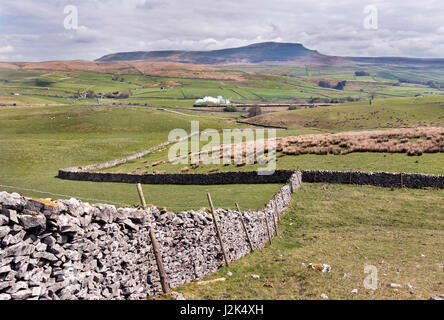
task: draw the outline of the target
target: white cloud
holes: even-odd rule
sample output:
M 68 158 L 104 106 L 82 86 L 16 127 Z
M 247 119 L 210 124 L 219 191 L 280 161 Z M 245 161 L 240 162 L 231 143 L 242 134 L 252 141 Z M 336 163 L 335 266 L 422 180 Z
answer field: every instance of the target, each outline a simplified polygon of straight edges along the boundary
M 8 45 L 0 47 L 0 53 L 4 54 L 5 53 L 10 53 L 14 51 L 14 47 L 10 45 Z
M 2 26 L 0 37 L 0 43 L 6 43 L 27 60 L 82 59 L 95 59 L 110 53 L 123 51 L 184 49 L 189 50 L 209 50 L 240 46 L 262 41 L 278 41 L 303 43 L 307 47 L 329 55 L 377 56 L 444 57 L 444 27 L 441 20 L 444 15 L 444 2 L 433 0 L 414 1 L 410 0 L 357 0 L 282 0 L 278 1 L 270 0 L 127 0 L 123 1 L 105 0 L 61 0 L 55 1 L 33 0 L 16 0 L 0 4 Z M 78 6 L 80 28 L 76 30 L 63 29 L 64 14 L 63 9 L 68 3 Z M 364 7 L 370 3 L 378 7 L 379 27 L 376 31 L 363 29 Z

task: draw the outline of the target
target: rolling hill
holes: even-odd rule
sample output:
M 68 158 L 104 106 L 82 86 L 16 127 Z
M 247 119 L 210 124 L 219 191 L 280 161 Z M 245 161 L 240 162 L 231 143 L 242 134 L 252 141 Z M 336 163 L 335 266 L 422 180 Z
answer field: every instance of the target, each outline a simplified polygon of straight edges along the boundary
M 218 64 L 241 63 L 281 62 L 294 61 L 302 58 L 317 59 L 324 57 L 316 51 L 305 48 L 302 44 L 290 43 L 264 42 L 236 48 L 208 51 L 151 51 L 125 52 L 106 55 L 96 60 L 102 62 L 125 61 L 143 60 L 156 61 L 167 61 L 182 62 L 198 64 Z
M 361 64 L 365 65 L 369 64 L 380 65 L 406 65 L 411 66 L 418 65 L 435 66 L 433 65 L 444 66 L 444 59 L 431 59 L 417 58 L 395 57 L 350 57 L 330 56 L 322 54 L 315 50 L 308 49 L 299 43 L 262 42 L 242 47 L 208 51 L 184 51 L 176 50 L 123 52 L 110 54 L 103 56 L 95 61 L 100 62 L 137 61 L 162 61 L 212 65 L 235 64 L 252 64 L 272 62 L 281 63 L 295 62 L 299 64 L 340 65 L 357 65 Z

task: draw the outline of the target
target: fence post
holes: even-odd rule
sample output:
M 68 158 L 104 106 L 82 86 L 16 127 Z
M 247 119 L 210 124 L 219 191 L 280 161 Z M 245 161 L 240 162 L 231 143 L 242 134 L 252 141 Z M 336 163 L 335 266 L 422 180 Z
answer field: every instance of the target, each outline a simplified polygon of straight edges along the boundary
M 275 230 L 275 235 L 278 236 L 278 229 L 276 221 L 276 218 L 272 210 L 272 216 L 273 223 Z M 273 208 L 271 208 L 269 209 L 273 210 Z
M 280 217 L 278 207 L 277 201 L 275 199 L 274 204 L 274 208 L 278 223 L 280 221 Z
M 243 229 L 246 235 L 246 238 L 250 248 L 250 252 L 253 252 L 254 250 L 252 245 L 251 240 L 248 233 L 245 223 L 242 213 L 237 202 L 235 203 L 238 213 L 239 211 L 239 215 Z
M 297 173 L 297 181 L 298 179 L 299 188 L 303 187 L 302 186 L 302 175 L 303 175 L 302 171 L 298 170 Z M 300 177 L 299 175 L 300 172 Z
M 147 207 L 143 192 L 142 187 L 140 183 L 137 184 L 137 189 L 139 197 L 141 203 L 143 208 L 146 209 Z
M 226 266 L 230 265 L 229 264 L 226 254 L 220 231 L 216 220 L 215 212 L 211 197 L 210 193 L 207 193 L 208 203 L 209 201 L 210 208 L 214 223 L 216 231 L 217 236 L 219 240 L 221 248 L 225 262 Z
M 270 232 L 269 227 L 267 216 L 265 212 L 264 211 L 265 219 L 266 227 L 269 241 L 270 245 L 272 244 L 272 240 Z
M 284 195 L 285 194 L 281 193 L 281 198 L 284 206 L 286 207 Z
M 148 226 L 150 230 L 149 234 L 153 248 L 154 253 L 159 273 L 162 289 L 165 294 L 170 291 L 166 274 L 163 264 L 162 257 L 152 224 L 151 225 L 150 217 L 148 217 Z M 141 185 L 142 184 L 138 183 L 137 188 L 142 205 L 144 210 L 148 209 L 147 208 L 146 203 Z

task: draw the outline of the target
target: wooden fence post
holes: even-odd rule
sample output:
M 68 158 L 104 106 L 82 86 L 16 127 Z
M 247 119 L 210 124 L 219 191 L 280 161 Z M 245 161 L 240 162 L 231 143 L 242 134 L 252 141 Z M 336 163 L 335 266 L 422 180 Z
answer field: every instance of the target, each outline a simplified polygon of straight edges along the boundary
M 285 200 L 284 195 L 285 194 L 281 193 L 281 198 L 285 209 L 285 207 L 287 207 L 285 204 Z
M 250 248 L 250 252 L 253 252 L 254 250 L 252 245 L 251 240 L 248 233 L 245 223 L 242 213 L 237 202 L 235 203 L 238 213 L 239 211 L 239 215 L 242 226 L 244 231 L 246 235 L 246 238 Z
M 266 227 L 269 240 L 270 245 L 272 244 L 272 240 L 270 231 L 267 217 L 266 213 L 264 211 L 265 219 Z
M 276 221 L 276 217 L 274 213 L 272 211 L 272 217 L 274 225 L 275 231 L 275 235 L 278 236 L 278 229 Z M 272 210 L 275 208 L 269 208 Z
M 139 195 L 140 201 L 142 205 L 142 206 L 145 210 L 147 206 L 146 203 L 143 192 L 142 187 L 140 183 L 138 183 L 137 186 L 137 190 Z
M 151 225 L 150 217 L 148 217 L 148 224 L 150 231 L 149 233 L 152 245 L 153 245 L 153 249 L 159 273 L 162 288 L 164 294 L 169 293 L 170 290 L 165 270 L 163 264 L 162 257 L 152 224 Z M 147 208 L 142 188 L 140 183 L 138 183 L 137 188 L 142 205 L 144 210 L 148 209 Z
M 278 223 L 280 221 L 280 217 L 278 207 L 277 201 L 275 199 L 274 203 L 274 207 L 277 218 Z
M 220 231 L 217 223 L 216 218 L 215 212 L 211 197 L 210 193 L 207 193 L 208 203 L 209 201 L 210 208 L 214 223 L 216 231 L 217 236 L 219 240 L 222 251 L 226 266 L 230 265 L 229 264 L 226 254 Z

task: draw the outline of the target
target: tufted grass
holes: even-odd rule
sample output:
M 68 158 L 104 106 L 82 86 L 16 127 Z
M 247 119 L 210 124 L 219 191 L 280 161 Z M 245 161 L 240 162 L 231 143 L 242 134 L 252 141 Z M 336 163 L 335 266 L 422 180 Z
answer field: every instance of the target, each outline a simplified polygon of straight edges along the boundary
M 443 269 L 444 213 L 444 190 L 422 190 L 381 188 L 368 186 L 358 186 L 315 184 L 305 184 L 293 196 L 289 209 L 283 214 L 279 227 L 279 236 L 273 240 L 273 244 L 223 268 L 202 280 L 226 277 L 227 281 L 201 285 L 193 283 L 183 285 L 176 289 L 188 299 L 318 299 L 323 292 L 331 299 L 426 299 L 444 293 Z M 378 271 L 379 285 L 376 291 L 364 289 L 363 281 L 365 277 L 364 269 L 365 265 L 375 265 Z M 331 273 L 325 274 L 307 268 L 303 263 L 325 263 L 332 267 Z M 390 283 L 401 284 L 400 289 L 389 288 Z M 252 279 L 251 274 L 259 274 L 261 279 Z M 352 289 L 358 289 L 358 294 L 351 293 Z M 407 288 L 408 283 L 416 288 L 412 289 Z M 227 271 L 231 271 L 233 275 L 227 277 Z M 350 279 L 344 279 L 346 273 Z
M 278 112 L 270 114 L 259 115 L 248 120 L 254 123 L 289 127 L 293 129 L 304 128 L 317 128 L 326 130 L 333 132 L 388 128 L 410 127 L 423 125 L 440 126 L 444 126 L 444 96 L 438 97 L 427 97 L 419 98 L 416 103 L 410 104 L 412 98 L 398 98 L 376 99 L 371 107 L 368 101 L 357 102 L 334 105 L 327 107 Z

